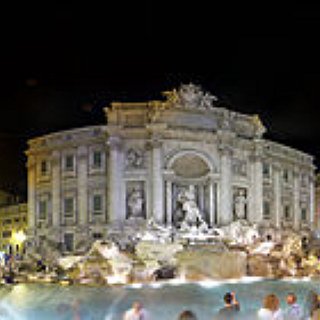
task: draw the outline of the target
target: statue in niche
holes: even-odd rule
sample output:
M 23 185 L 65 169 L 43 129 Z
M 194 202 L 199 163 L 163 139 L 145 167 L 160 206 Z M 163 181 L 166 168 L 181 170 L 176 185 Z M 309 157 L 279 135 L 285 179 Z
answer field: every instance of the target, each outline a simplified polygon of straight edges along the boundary
M 237 196 L 236 196 L 234 201 L 235 215 L 237 219 L 245 219 L 246 217 L 246 205 L 247 201 L 244 190 L 240 189 Z
M 195 189 L 194 185 L 190 185 L 188 189 L 183 189 L 179 194 L 177 200 L 181 205 L 182 211 L 184 215 L 183 219 L 180 226 L 181 230 L 186 231 L 190 231 L 193 227 L 203 231 L 207 230 L 207 225 L 201 216 L 200 211 L 196 203 L 196 198 Z
M 140 150 L 136 150 L 131 148 L 127 152 L 126 159 L 126 163 L 127 167 L 139 168 L 143 166 L 143 156 L 141 151 Z
M 132 218 L 143 218 L 144 216 L 144 207 L 143 209 L 144 199 L 143 194 L 141 190 L 140 189 L 136 189 L 134 188 L 128 197 L 128 203 L 127 201 L 129 212 L 129 217 Z

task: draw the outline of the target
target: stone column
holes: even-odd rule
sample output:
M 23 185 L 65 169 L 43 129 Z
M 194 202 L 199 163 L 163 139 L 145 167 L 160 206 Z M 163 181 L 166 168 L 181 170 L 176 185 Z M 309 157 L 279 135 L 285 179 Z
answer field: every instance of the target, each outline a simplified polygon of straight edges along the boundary
M 300 229 L 300 207 L 299 200 L 300 202 L 299 189 L 300 186 L 299 179 L 300 181 L 299 177 L 300 177 L 298 168 L 295 168 L 293 172 L 293 223 L 295 231 Z
M 263 218 L 263 175 L 262 160 L 260 155 L 256 154 L 252 157 L 252 172 L 251 170 L 252 176 L 252 183 L 251 190 L 252 194 L 250 199 L 252 202 L 252 204 L 250 216 L 250 222 L 257 223 L 262 222 Z
M 79 226 L 86 226 L 88 223 L 88 160 L 89 162 L 88 155 L 88 150 L 87 146 L 79 146 L 77 150 L 77 180 L 78 194 L 77 192 L 78 202 L 77 200 L 78 205 L 77 207 L 78 217 L 77 221 Z
M 201 213 L 204 213 L 205 207 L 205 198 L 204 185 L 200 184 L 198 186 L 199 190 L 198 188 L 199 196 L 199 202 L 198 206 L 200 210 Z
M 60 200 L 61 194 L 60 196 L 61 188 L 61 156 L 60 151 L 56 150 L 54 150 L 52 156 L 52 209 L 52 224 L 54 228 L 60 226 L 61 220 L 60 222 L 61 214 L 61 198 Z
M 272 168 L 273 176 L 273 183 L 274 199 L 275 203 L 274 204 L 274 210 L 275 210 L 274 214 L 274 218 L 275 226 L 279 228 L 281 223 L 281 193 L 280 174 L 280 164 L 276 163 L 274 163 Z
M 121 160 L 122 160 L 120 148 L 121 141 L 119 137 L 115 136 L 111 136 L 108 141 L 109 149 L 109 161 L 108 172 L 109 176 L 108 187 L 108 211 L 109 221 L 112 222 L 120 221 L 124 219 L 124 213 L 122 211 L 123 204 L 121 204 L 122 199 L 121 195 L 122 173 Z
M 214 196 L 215 188 L 214 183 L 210 178 L 209 187 L 209 226 L 212 227 L 215 223 L 214 219 L 215 205 L 215 194 Z
M 314 175 L 311 175 L 310 180 L 310 210 L 309 225 L 312 231 L 315 227 L 314 223 L 315 216 L 315 179 Z
M 153 140 L 151 144 L 152 146 L 152 203 L 153 217 L 157 223 L 162 223 L 163 221 L 164 206 L 163 205 L 163 198 L 164 194 L 163 189 L 164 188 L 163 183 L 162 171 L 161 146 L 161 142 L 157 140 Z
M 232 214 L 232 200 L 233 202 L 232 196 L 231 173 L 231 147 L 227 146 L 223 146 L 220 150 L 221 157 L 220 182 L 220 192 L 219 209 L 218 224 L 225 225 L 231 223 L 233 219 Z
M 28 233 L 31 239 L 33 240 L 33 236 L 35 235 L 36 227 L 36 214 L 37 216 L 36 209 L 36 161 L 35 156 L 31 155 L 28 155 L 27 167 L 28 171 Z
M 171 226 L 172 224 L 172 181 L 168 180 L 166 182 L 166 212 L 167 222 L 167 226 Z

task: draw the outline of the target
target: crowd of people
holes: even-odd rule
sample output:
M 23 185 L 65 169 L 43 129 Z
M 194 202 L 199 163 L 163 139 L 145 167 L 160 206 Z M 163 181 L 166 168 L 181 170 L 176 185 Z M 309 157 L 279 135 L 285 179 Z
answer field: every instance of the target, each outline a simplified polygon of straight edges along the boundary
M 304 308 L 299 304 L 297 297 L 293 292 L 288 293 L 286 300 L 286 308 L 280 308 L 280 301 L 276 294 L 270 294 L 264 297 L 261 308 L 253 315 L 247 316 L 240 314 L 240 304 L 234 292 L 228 292 L 223 296 L 224 305 L 218 312 L 214 319 L 221 320 L 246 319 L 269 320 L 320 320 L 320 296 L 315 292 L 310 292 L 309 296 L 307 299 L 308 302 Z M 140 302 L 134 302 L 131 308 L 124 313 L 123 320 L 151 320 L 152 317 Z M 177 320 L 197 320 L 198 318 L 196 314 L 191 310 L 185 310 L 178 315 Z

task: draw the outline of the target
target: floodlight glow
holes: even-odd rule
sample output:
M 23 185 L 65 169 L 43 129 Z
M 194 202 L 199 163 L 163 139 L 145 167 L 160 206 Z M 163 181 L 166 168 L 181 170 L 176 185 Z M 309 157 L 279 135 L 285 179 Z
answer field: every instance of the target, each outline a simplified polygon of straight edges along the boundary
M 14 241 L 15 242 L 20 244 L 24 242 L 26 240 L 26 236 L 24 232 L 21 229 L 20 231 L 13 233 L 12 237 Z

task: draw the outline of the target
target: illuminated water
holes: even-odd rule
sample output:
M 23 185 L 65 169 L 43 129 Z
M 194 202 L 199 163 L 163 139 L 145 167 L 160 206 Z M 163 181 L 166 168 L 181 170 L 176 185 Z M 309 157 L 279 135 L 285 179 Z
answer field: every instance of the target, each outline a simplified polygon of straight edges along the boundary
M 128 308 L 134 300 L 141 300 L 152 315 L 152 320 L 165 320 L 176 319 L 179 312 L 185 309 L 192 309 L 197 315 L 199 320 L 212 319 L 218 310 L 223 304 L 222 298 L 225 292 L 232 290 L 236 292 L 241 305 L 242 314 L 250 314 L 258 309 L 264 296 L 269 293 L 276 293 L 281 300 L 283 308 L 285 306 L 284 299 L 287 293 L 291 291 L 295 292 L 301 304 L 305 303 L 308 292 L 319 289 L 319 282 L 305 281 L 273 281 L 245 279 L 241 281 L 217 282 L 207 282 L 196 284 L 183 284 L 179 283 L 146 285 L 142 286 L 115 287 L 111 288 L 103 287 L 98 288 L 79 286 L 73 286 L 67 287 L 55 285 L 22 284 L 11 287 L 0 287 L 0 319 L 22 319 L 43 320 L 72 319 L 71 306 L 72 302 L 77 299 L 80 303 L 83 314 L 83 319 L 112 320 L 120 320 L 124 311 Z

